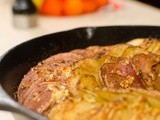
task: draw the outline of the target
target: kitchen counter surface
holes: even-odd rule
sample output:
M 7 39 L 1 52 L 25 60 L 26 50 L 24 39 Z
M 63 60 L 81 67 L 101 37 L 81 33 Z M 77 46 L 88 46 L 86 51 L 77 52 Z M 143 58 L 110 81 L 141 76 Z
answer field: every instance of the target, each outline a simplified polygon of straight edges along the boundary
M 12 23 L 11 4 L 11 0 L 1 0 L 0 3 L 0 19 L 1 17 L 0 24 L 1 28 L 0 33 L 0 56 L 12 47 L 23 42 L 38 36 L 42 36 L 42 35 L 56 32 L 60 31 L 67 30 L 79 27 L 90 26 L 97 26 L 118 25 L 151 25 L 160 26 L 160 9 L 155 8 L 142 3 L 138 2 L 134 0 L 121 0 L 122 3 L 122 8 L 119 10 L 115 10 L 111 8 L 113 7 L 104 7 L 102 8 L 98 11 L 94 13 L 79 16 L 69 17 L 56 17 L 38 16 L 38 26 L 34 28 L 26 29 L 17 29 L 13 27 Z M 15 116 L 16 116 L 16 120 L 20 120 L 20 118 L 18 119 L 17 115 L 13 115 L 12 113 L 8 112 L 0 111 L 0 119 L 3 120 L 15 120 Z

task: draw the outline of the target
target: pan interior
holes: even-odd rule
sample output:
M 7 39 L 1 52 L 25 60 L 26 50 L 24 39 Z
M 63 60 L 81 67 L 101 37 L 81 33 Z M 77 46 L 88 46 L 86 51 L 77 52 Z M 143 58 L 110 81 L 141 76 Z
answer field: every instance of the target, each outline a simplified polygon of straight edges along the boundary
M 129 40 L 137 38 L 160 38 L 160 27 L 146 26 L 110 26 L 108 27 L 93 27 L 81 28 L 72 30 L 48 35 L 33 39 L 27 42 L 21 44 L 13 48 L 7 52 L 2 56 L 1 55 L 0 64 L 0 82 L 5 91 L 12 97 L 14 98 L 14 95 L 17 90 L 18 86 L 20 82 L 23 77 L 31 67 L 35 65 L 40 61 L 54 54 L 65 52 L 75 49 L 79 48 L 83 48 L 94 45 L 99 45 L 103 46 L 105 45 L 109 45 L 126 42 Z

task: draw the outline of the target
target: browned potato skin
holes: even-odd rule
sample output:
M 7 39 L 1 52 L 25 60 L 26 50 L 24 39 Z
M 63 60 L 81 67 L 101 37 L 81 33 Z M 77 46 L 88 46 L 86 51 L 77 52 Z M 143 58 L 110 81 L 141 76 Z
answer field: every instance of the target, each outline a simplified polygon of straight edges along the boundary
M 105 63 L 101 68 L 101 77 L 103 80 L 106 86 L 106 87 L 118 89 L 123 88 L 125 88 L 123 89 L 133 87 L 138 88 L 144 88 L 143 84 L 141 80 L 140 75 L 139 77 L 136 73 L 136 71 L 130 59 L 122 59 L 115 63 Z
M 67 66 L 69 66 L 75 62 L 80 60 L 84 58 L 83 56 L 72 53 L 60 53 L 62 54 L 55 55 L 39 63 L 38 64 L 38 65 L 32 68 L 24 77 L 18 89 L 17 96 L 18 100 L 21 104 L 34 111 L 40 113 L 44 113 L 42 112 L 47 110 L 49 106 L 48 102 L 47 105 L 40 104 L 35 106 L 36 102 L 37 101 L 32 102 L 36 94 L 41 94 L 37 92 L 35 92 L 36 90 L 34 89 L 40 89 L 36 87 L 42 84 L 43 87 L 39 90 L 45 92 L 42 94 L 50 94 L 44 99 L 48 99 L 49 103 L 52 103 L 50 102 L 51 96 L 51 94 L 48 90 L 47 92 L 47 88 L 50 84 L 50 82 L 54 82 L 55 85 L 55 87 L 58 81 L 58 84 L 64 84 L 65 75 L 63 75 L 62 71 L 66 69 Z M 42 83 L 49 83 L 44 87 Z M 41 95 L 39 95 L 39 98 L 36 99 L 41 99 Z M 41 101 L 47 101 L 45 100 L 38 100 Z M 37 105 L 39 103 L 38 101 Z M 34 103 L 32 104 L 30 103 Z

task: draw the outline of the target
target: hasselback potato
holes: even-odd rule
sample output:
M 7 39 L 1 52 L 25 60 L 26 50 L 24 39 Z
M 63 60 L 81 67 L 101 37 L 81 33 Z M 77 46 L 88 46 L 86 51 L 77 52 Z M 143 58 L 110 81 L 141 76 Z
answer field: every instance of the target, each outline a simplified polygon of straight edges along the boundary
M 135 44 L 136 40 L 126 43 L 109 46 L 91 46 L 85 49 L 78 49 L 65 53 L 60 53 L 40 62 L 25 75 L 20 84 L 17 92 L 17 96 L 19 103 L 28 108 L 49 118 L 51 120 L 107 120 L 127 120 L 132 118 L 132 120 L 143 119 L 153 120 L 160 119 L 160 82 L 160 41 L 153 39 L 138 39 L 139 42 Z

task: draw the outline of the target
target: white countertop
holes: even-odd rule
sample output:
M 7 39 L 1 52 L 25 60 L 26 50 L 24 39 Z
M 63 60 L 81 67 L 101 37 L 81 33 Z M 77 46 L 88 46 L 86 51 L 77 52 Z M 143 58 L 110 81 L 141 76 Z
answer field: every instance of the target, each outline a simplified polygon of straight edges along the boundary
M 17 29 L 12 26 L 11 2 L 11 0 L 0 0 L 0 24 L 1 28 L 0 33 L 0 55 L 1 55 L 6 51 L 12 47 L 18 44 L 28 40 L 35 37 L 40 36 L 51 33 L 70 29 L 79 27 L 90 26 L 97 26 L 118 25 L 153 25 L 160 26 L 160 9 L 155 8 L 138 2 L 134 0 L 121 0 L 122 3 L 123 1 L 123 5 L 122 9 L 116 11 L 111 9 L 107 7 L 105 7 L 95 13 L 78 16 L 70 17 L 55 17 L 39 16 L 38 19 L 38 26 L 34 28 L 28 29 Z M 13 115 L 9 112 L 0 111 L 0 119 L 3 120 L 14 120 L 14 119 Z

